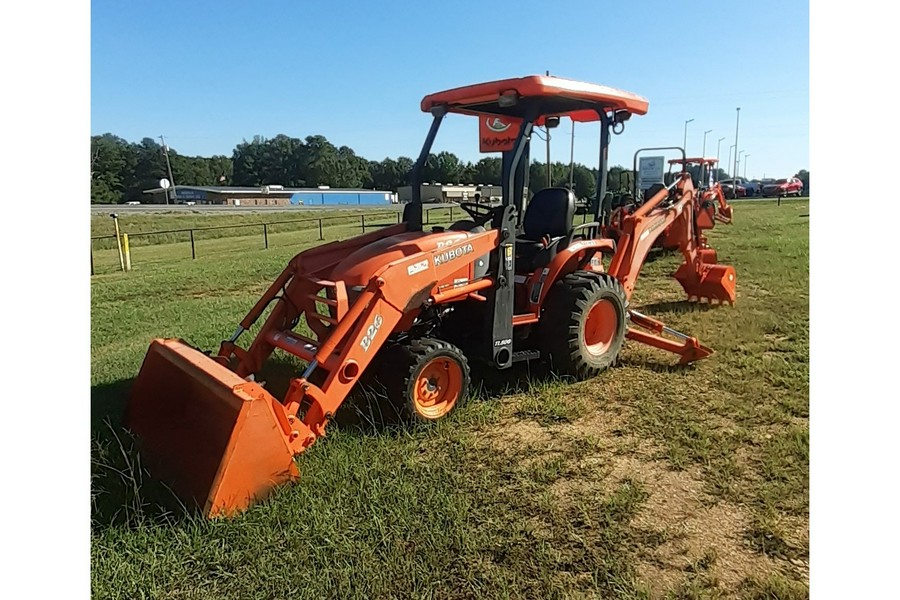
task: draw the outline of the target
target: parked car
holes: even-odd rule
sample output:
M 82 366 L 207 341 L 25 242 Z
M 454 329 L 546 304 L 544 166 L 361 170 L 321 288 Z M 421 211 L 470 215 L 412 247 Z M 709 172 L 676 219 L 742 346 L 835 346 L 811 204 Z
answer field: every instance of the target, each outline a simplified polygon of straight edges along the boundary
M 795 177 L 791 177 L 777 180 L 773 183 L 768 184 L 764 186 L 762 192 L 764 197 L 778 197 L 795 196 L 800 197 L 803 192 L 803 185 L 802 181 Z
M 750 181 L 742 179 L 738 179 L 739 185 L 742 185 L 746 190 L 746 197 L 755 197 L 761 195 L 761 187 L 758 182 L 754 180 Z
M 726 179 L 719 182 L 719 183 L 726 198 L 745 197 L 747 194 L 747 190 L 740 179 Z M 737 192 L 736 195 L 734 189 L 735 187 L 735 181 L 737 181 Z

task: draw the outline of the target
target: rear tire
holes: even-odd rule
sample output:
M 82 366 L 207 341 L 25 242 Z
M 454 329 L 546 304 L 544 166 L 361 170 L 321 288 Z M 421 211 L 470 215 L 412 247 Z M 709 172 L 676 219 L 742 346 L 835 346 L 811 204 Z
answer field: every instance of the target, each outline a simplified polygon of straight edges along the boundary
M 554 370 L 581 380 L 594 377 L 615 363 L 624 342 L 626 330 L 626 295 L 619 281 L 607 274 L 582 271 L 576 271 L 554 284 L 548 296 L 540 324 L 542 349 L 548 354 Z
M 415 422 L 430 422 L 446 417 L 464 401 L 468 394 L 470 382 L 470 370 L 466 357 L 459 348 L 447 342 L 432 338 L 419 338 L 407 344 L 398 345 L 392 348 L 384 364 L 383 380 L 388 397 L 400 411 L 405 420 Z

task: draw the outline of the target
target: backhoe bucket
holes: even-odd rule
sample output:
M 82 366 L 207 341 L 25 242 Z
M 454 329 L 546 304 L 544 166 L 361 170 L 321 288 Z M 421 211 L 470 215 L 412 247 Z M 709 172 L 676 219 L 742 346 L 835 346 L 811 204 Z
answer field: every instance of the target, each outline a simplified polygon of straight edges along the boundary
M 716 264 L 708 264 L 700 262 L 696 262 L 692 264 L 683 263 L 675 273 L 675 278 L 679 281 L 690 300 L 699 300 L 705 298 L 710 302 L 717 300 L 721 303 L 727 302 L 733 305 L 736 299 L 735 285 L 736 287 L 735 271 L 732 266 Z
M 263 497 L 276 486 L 299 476 L 287 433 L 281 423 L 287 423 L 282 405 L 259 385 L 247 381 L 201 352 L 177 339 L 156 340 L 152 342 L 132 389 L 124 423 L 138 438 L 141 456 L 154 477 L 168 484 L 178 497 L 192 509 L 195 505 L 208 517 L 233 515 Z

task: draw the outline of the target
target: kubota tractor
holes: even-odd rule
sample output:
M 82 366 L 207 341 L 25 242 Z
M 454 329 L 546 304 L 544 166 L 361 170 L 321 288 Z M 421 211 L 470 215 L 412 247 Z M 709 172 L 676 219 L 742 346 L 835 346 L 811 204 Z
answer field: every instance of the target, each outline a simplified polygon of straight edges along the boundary
M 697 217 L 695 228 L 701 232 L 714 227 L 716 221 L 731 224 L 733 216 L 732 208 L 727 202 L 720 184 L 711 177 L 709 170 L 719 162 L 716 158 L 685 158 L 685 157 L 668 160 L 669 170 L 665 177 L 666 184 L 674 182 L 693 166 L 698 167 L 699 188 L 695 194 L 694 212 Z M 608 226 L 603 233 L 616 240 L 620 237 L 622 223 L 625 216 L 634 212 L 642 204 L 638 200 L 612 210 Z M 657 237 L 653 247 L 671 251 L 679 250 L 680 240 L 673 232 L 671 226 Z M 662 184 L 654 184 L 642 195 L 647 201 L 667 186 Z M 650 150 L 679 150 L 684 153 L 681 148 L 646 148 L 637 150 L 634 157 L 636 170 L 638 153 Z M 635 178 L 635 184 L 631 198 L 642 198 L 637 189 L 637 182 Z M 708 247 L 707 238 L 701 234 L 699 238 L 701 247 Z M 674 166 L 680 167 L 677 172 L 673 171 Z
M 567 188 L 540 189 L 525 206 L 529 145 L 533 127 L 558 117 L 601 122 L 601 147 L 597 194 L 604 198 L 610 130 L 620 131 L 628 117 L 647 113 L 648 101 L 630 92 L 548 76 L 530 76 L 462 87 L 426 96 L 420 107 L 434 119 L 411 175 L 413 195 L 399 224 L 297 253 L 216 353 L 206 353 L 176 338 L 152 341 L 126 407 L 126 424 L 136 436 L 151 473 L 169 484 L 179 497 L 200 507 L 207 516 L 234 514 L 300 473 L 294 458 L 325 434 L 328 423 L 367 369 L 378 369 L 391 399 L 415 420 L 430 421 L 446 416 L 467 396 L 471 362 L 480 361 L 501 370 L 525 360 L 548 360 L 557 371 L 582 379 L 595 376 L 614 362 L 626 338 L 677 353 L 682 364 L 708 356 L 712 350 L 627 307 L 638 275 L 655 237 L 670 227 L 685 259 L 675 276 L 690 297 L 735 302 L 734 268 L 717 264 L 715 251 L 700 244 L 692 181 L 683 175 L 624 219 L 618 244 L 601 236 L 601 223 L 609 217 L 598 202 L 594 221 L 574 226 L 575 197 Z M 500 206 L 462 203 L 470 218 L 446 227 L 423 227 L 421 187 L 424 166 L 442 121 L 448 113 L 498 117 L 515 124 L 502 157 L 503 188 Z M 307 366 L 291 380 L 284 397 L 277 398 L 254 379 L 275 350 L 300 358 Z M 239 337 L 252 329 L 256 332 L 248 347 L 238 346 Z

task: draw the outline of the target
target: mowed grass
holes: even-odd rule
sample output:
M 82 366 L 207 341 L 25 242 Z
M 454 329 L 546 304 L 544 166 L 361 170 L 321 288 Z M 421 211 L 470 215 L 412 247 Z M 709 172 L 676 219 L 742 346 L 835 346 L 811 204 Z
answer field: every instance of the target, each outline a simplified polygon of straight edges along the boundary
M 588 382 L 572 383 L 527 368 L 481 380 L 477 396 L 445 421 L 428 428 L 337 426 L 298 459 L 302 478 L 234 520 L 210 522 L 154 504 L 167 494 L 146 477 L 118 424 L 128 392 L 152 337 L 179 336 L 198 346 L 215 350 L 292 255 L 315 240 L 300 240 L 230 255 L 200 254 L 198 258 L 138 263 L 134 272 L 101 274 L 92 279 L 92 590 L 100 598 L 808 598 L 809 367 L 808 200 L 736 202 L 734 225 L 718 225 L 709 235 L 721 261 L 737 268 L 737 306 L 691 306 L 670 274 L 680 262 L 676 255 L 653 256 L 640 276 L 632 302 L 635 308 L 697 337 L 717 352 L 691 367 L 677 367 L 675 357 L 628 341 L 619 366 Z

